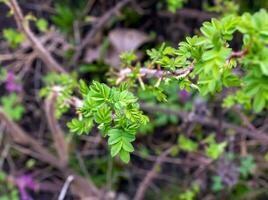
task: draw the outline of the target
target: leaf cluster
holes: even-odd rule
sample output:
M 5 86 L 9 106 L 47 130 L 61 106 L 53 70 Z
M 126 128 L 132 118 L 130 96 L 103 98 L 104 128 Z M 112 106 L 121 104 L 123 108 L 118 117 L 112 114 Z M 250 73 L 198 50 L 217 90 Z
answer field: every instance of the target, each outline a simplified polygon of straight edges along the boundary
M 113 157 L 119 154 L 121 159 L 125 162 L 129 162 L 130 156 L 129 154 L 134 151 L 134 149 L 131 143 L 135 140 L 135 135 L 139 127 L 145 124 L 149 121 L 139 108 L 139 104 L 137 103 L 137 99 L 132 93 L 128 91 L 126 86 L 123 85 L 117 88 L 113 87 L 111 88 L 104 84 L 94 81 L 89 87 L 84 81 L 80 81 L 80 91 L 83 97 L 83 105 L 78 108 L 79 116 L 68 123 L 68 127 L 70 128 L 71 132 L 75 132 L 81 134 L 90 132 L 94 124 L 97 124 L 98 128 L 103 134 L 104 137 L 108 137 L 108 143 L 111 148 L 111 155 Z

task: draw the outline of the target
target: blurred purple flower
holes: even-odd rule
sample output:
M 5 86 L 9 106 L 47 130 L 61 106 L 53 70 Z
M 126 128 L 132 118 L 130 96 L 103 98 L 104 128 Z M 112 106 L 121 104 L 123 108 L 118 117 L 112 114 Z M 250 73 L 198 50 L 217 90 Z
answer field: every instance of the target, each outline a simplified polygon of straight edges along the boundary
M 191 95 L 190 93 L 185 90 L 181 90 L 180 92 L 179 90 L 179 100 L 184 103 L 185 101 L 186 103 L 187 99 L 188 101 Z
M 7 74 L 6 84 L 5 87 L 8 92 L 20 92 L 22 89 L 21 84 L 20 86 L 17 82 L 16 84 L 15 76 L 14 72 L 10 70 L 9 70 Z
M 28 193 L 26 190 L 27 188 L 32 190 L 36 190 L 37 189 L 37 185 L 33 179 L 34 178 L 30 175 L 23 175 L 19 177 L 16 180 L 17 185 L 20 193 L 21 197 L 22 200 L 33 200 L 33 199 Z

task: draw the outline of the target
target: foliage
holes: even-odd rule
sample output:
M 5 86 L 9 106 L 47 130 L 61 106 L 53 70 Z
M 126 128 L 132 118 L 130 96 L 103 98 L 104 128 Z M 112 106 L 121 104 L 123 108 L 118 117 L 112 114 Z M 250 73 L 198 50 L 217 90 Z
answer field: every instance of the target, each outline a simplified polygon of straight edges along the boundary
M 239 171 L 241 175 L 243 178 L 247 178 L 251 173 L 254 168 L 255 168 L 255 164 L 254 159 L 252 156 L 245 156 L 247 157 L 242 157 L 241 160 L 241 164 L 239 168 Z
M 226 88 L 236 88 L 236 92 L 226 99 L 224 105 L 230 107 L 237 103 L 241 104 L 248 108 L 253 107 L 255 112 L 259 112 L 268 106 L 267 98 L 268 94 L 266 85 L 268 72 L 267 68 L 268 64 L 267 60 L 265 56 L 268 50 L 266 46 L 268 41 L 267 27 L 267 22 L 268 14 L 264 9 L 252 15 L 247 12 L 241 16 L 231 15 L 226 16 L 221 19 L 212 19 L 211 22 L 205 22 L 200 30 L 202 34 L 201 36 L 186 37 L 186 41 L 180 42 L 178 49 L 163 45 L 158 49 L 147 50 L 147 52 L 151 59 L 151 65 L 160 65 L 164 70 L 172 72 L 178 69 L 186 69 L 193 65 L 193 72 L 177 75 L 175 73 L 173 77 L 164 77 L 159 81 L 164 80 L 166 84 L 171 80 L 176 79 L 181 88 L 189 90 L 198 89 L 202 95 L 214 94 L 219 92 Z M 230 45 L 234 32 L 240 32 L 243 36 L 242 51 L 233 54 Z M 241 65 L 244 72 L 243 78 L 233 71 L 238 65 Z M 136 71 L 132 75 L 140 73 Z M 155 87 L 159 87 L 157 83 Z
M 68 111 L 69 107 L 70 109 L 70 103 L 69 105 L 68 101 L 72 96 L 74 90 L 77 86 L 77 82 L 75 76 L 73 76 L 65 74 L 61 74 L 51 73 L 44 77 L 43 79 L 47 87 L 43 87 L 40 91 L 40 95 L 41 97 L 45 97 L 49 96 L 52 92 L 56 92 L 57 94 L 56 107 L 56 111 L 55 113 L 58 118 L 63 114 Z
M 217 192 L 221 191 L 223 188 L 223 186 L 222 181 L 220 176 L 212 176 L 212 189 L 211 187 L 212 191 Z
M 3 32 L 3 36 L 9 44 L 11 48 L 15 48 L 19 46 L 25 39 L 25 35 L 24 37 L 23 33 L 17 31 L 11 28 L 7 28 L 9 29 L 4 29 Z
M 191 188 L 181 194 L 180 194 L 178 199 L 181 200 L 192 200 L 196 199 L 196 197 L 200 190 L 200 188 L 199 184 L 195 183 L 194 183 Z
M 118 88 L 113 87 L 111 88 L 104 84 L 94 81 L 89 88 L 84 81 L 80 81 L 80 91 L 83 98 L 83 105 L 78 108 L 79 114 L 79 119 L 74 119 L 68 123 L 68 126 L 72 132 L 77 132 L 78 134 L 87 133 L 91 130 L 94 122 L 98 125 L 98 129 L 102 132 L 104 137 L 108 136 L 108 143 L 111 148 L 111 155 L 113 157 L 119 154 L 122 161 L 129 162 L 130 156 L 129 154 L 134 151 L 134 149 L 131 143 L 135 140 L 135 135 L 138 129 L 142 124 L 146 124 L 148 122 L 148 118 L 140 111 L 137 99 L 132 93 L 128 91 L 126 85 L 122 85 Z
M 114 49 L 109 44 L 109 29 L 115 25 L 121 27 L 123 22 L 127 25 L 128 16 L 132 17 L 133 23 L 143 18 L 131 14 L 140 15 L 143 8 L 133 12 L 131 6 L 121 12 L 126 12 L 117 25 L 114 22 L 119 19 L 111 17 L 113 23 L 109 26 L 102 25 L 94 27 L 95 17 L 103 8 L 91 9 L 99 2 L 82 0 L 77 3 L 70 0 L 56 0 L 53 16 L 49 19 L 41 18 L 37 20 L 31 13 L 24 18 L 35 25 L 40 35 L 46 35 L 50 20 L 67 36 L 74 35 L 71 46 L 69 53 L 75 53 L 75 45 L 83 44 L 82 38 L 92 29 L 103 30 L 103 34 L 97 34 L 88 47 L 82 48 L 77 63 L 67 63 L 66 72 L 76 68 L 73 73 L 60 74 L 48 73 L 41 81 L 40 97 L 47 98 L 56 93 L 55 115 L 62 121 L 69 121 L 67 125 L 71 133 L 78 136 L 94 132 L 94 138 L 99 131 L 107 143 L 110 154 L 106 155 L 106 146 L 101 143 L 102 150 L 100 157 L 95 156 L 81 164 L 81 160 L 71 155 L 67 166 L 86 176 L 88 168 L 92 167 L 96 170 L 90 174 L 96 186 L 102 187 L 107 183 L 105 190 L 115 189 L 107 184 L 119 184 L 119 176 L 127 180 L 130 174 L 124 174 L 122 162 L 113 163 L 112 158 L 117 156 L 125 163 L 129 163 L 131 154 L 137 147 L 138 152 L 134 155 L 141 158 L 134 159 L 132 167 L 143 162 L 145 166 L 153 161 L 162 162 L 156 165 L 163 165 L 161 173 L 167 172 L 172 174 L 171 166 L 175 163 L 182 163 L 187 158 L 186 167 L 176 168 L 176 175 L 192 173 L 195 163 L 187 164 L 196 158 L 200 163 L 194 176 L 204 170 L 204 166 L 208 172 L 214 172 L 220 169 L 224 169 L 214 176 L 205 176 L 207 184 L 192 184 L 192 177 L 182 180 L 187 189 L 175 188 L 177 194 L 164 196 L 182 200 L 193 200 L 204 194 L 199 191 L 207 186 L 219 196 L 221 191 L 233 193 L 232 189 L 240 189 L 243 194 L 250 192 L 250 187 L 259 187 L 247 182 L 253 175 L 258 159 L 268 160 L 268 153 L 255 160 L 251 155 L 243 156 L 254 144 L 247 145 L 247 135 L 254 138 L 254 134 L 244 131 L 256 131 L 257 137 L 263 134 L 258 128 L 266 114 L 268 106 L 268 12 L 263 9 L 255 13 L 238 14 L 243 10 L 234 0 L 214 0 L 202 5 L 209 11 L 220 13 L 221 17 L 204 22 L 197 34 L 182 41 L 175 47 L 164 43 L 158 47 L 146 50 L 147 55 L 141 58 L 142 52 L 125 52 L 120 55 L 121 64 L 114 68 L 102 63 L 101 59 L 91 63 L 85 63 L 83 59 L 87 56 L 87 48 L 91 48 L 103 55 Z M 17 121 L 21 119 L 25 111 L 18 95 L 5 88 L 11 94 L 0 97 L 1 109 L 12 119 Z M 3 30 L 3 36 L 11 48 L 17 48 L 26 38 L 22 33 L 10 28 Z M 249 118 L 247 124 L 252 122 L 255 127 L 239 127 L 240 120 L 235 118 L 232 110 L 222 109 L 221 102 L 224 108 L 238 107 Z M 175 12 L 185 4 L 187 0 L 165 0 L 158 3 L 155 9 L 166 7 L 171 12 Z M 13 71 L 0 69 L 0 81 L 7 85 L 7 79 L 16 84 Z M 30 171 L 38 165 L 34 160 L 28 159 L 24 166 Z M 171 148 L 170 157 L 165 158 L 157 157 L 167 146 Z M 220 161 L 222 157 L 228 153 L 234 157 L 227 164 Z M 28 50 L 32 47 L 27 47 L 26 54 L 36 54 L 42 59 L 41 52 Z M 160 174 L 156 178 L 171 181 L 173 177 Z M 199 94 L 205 99 L 205 112 L 203 112 Z M 68 52 L 62 50 L 56 59 L 61 60 Z M 245 138 L 235 137 L 236 132 L 245 132 Z M 8 189 L 14 192 L 12 199 L 16 199 L 16 190 L 7 184 Z M 0 183 L 6 182 L 6 176 L 0 173 Z M 98 16 L 95 20 L 108 20 L 104 12 L 104 18 Z M 82 136 L 86 141 L 86 148 L 91 136 Z M 11 69 L 20 69 L 19 65 L 10 66 Z M 138 133 L 143 134 L 134 145 Z M 213 117 L 219 117 L 219 123 L 215 120 L 209 121 Z M 50 39 L 44 44 L 45 48 L 51 43 Z M 237 148 L 241 148 L 241 155 L 237 155 Z M 215 162 L 222 166 L 215 170 Z M 71 121 L 69 115 L 77 115 Z M 12 91 L 21 92 L 22 87 Z M 157 131 L 156 135 L 145 135 Z M 72 154 L 73 148 L 72 143 L 69 149 Z M 260 152 L 266 152 L 267 148 L 262 148 Z M 163 17 L 172 14 L 164 12 Z M 141 174 L 146 170 L 136 170 Z M 144 13 L 151 15 L 145 8 Z M 109 1 L 104 7 L 110 7 Z M 231 180 L 234 172 L 235 181 Z M 142 110 L 148 111 L 145 116 Z M 105 72 L 109 77 L 102 76 Z M 143 143 L 145 138 L 149 143 Z M 161 143 L 155 143 L 155 139 Z M 102 45 L 98 44 L 101 39 Z M 264 130 L 265 126 L 259 128 Z M 227 166 L 231 163 L 232 167 Z
M 67 34 L 69 34 L 73 32 L 74 24 L 76 20 L 82 20 L 84 16 L 85 13 L 83 11 L 84 8 L 85 10 L 86 2 L 85 0 L 81 0 L 73 4 L 69 3 L 72 2 L 68 0 L 64 0 L 62 1 L 55 1 L 55 15 L 52 16 L 51 19 L 54 24 L 63 32 Z
M 207 143 L 206 151 L 206 155 L 210 158 L 213 159 L 217 159 L 221 156 L 224 151 L 225 148 L 227 144 L 226 142 L 216 143 L 215 141 L 215 137 L 214 139 L 215 134 L 212 134 L 207 137 L 205 142 Z
M 2 106 L 3 111 L 12 119 L 17 121 L 21 119 L 22 116 L 25 111 L 25 108 L 20 104 L 18 104 L 18 95 L 17 97 L 16 93 L 11 93 L 10 95 L 4 96 L 0 99 Z
M 189 139 L 182 135 L 180 135 L 178 142 L 179 143 L 179 147 L 183 150 L 190 152 L 196 151 L 198 147 L 198 145 L 195 141 L 194 143 L 191 139 Z
M 170 12 L 176 12 L 176 10 L 182 7 L 183 7 L 183 5 L 185 1 L 186 0 L 167 0 L 167 7 Z
M 18 191 L 16 187 L 10 182 L 8 180 L 7 176 L 5 172 L 1 170 L 0 173 L 0 185 L 1 183 L 0 192 L 0 200 L 7 200 L 11 199 L 14 200 L 18 200 L 20 199 Z
M 205 3 L 204 6 L 205 9 L 211 12 L 215 12 L 220 13 L 223 15 L 235 14 L 238 13 L 239 9 L 239 4 L 238 4 L 232 0 L 215 0 L 215 5 L 211 6 Z
M 36 25 L 39 31 L 44 32 L 46 31 L 48 26 L 48 22 L 43 18 L 41 18 L 36 21 Z

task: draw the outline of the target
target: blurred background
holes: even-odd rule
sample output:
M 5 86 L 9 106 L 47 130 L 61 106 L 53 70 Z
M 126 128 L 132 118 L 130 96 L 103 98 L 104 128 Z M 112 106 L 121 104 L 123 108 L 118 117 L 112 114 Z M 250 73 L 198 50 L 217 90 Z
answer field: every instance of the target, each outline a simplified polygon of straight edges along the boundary
M 68 77 L 51 74 L 49 66 L 39 58 L 32 44 L 19 29 L 9 8 L 5 3 L 10 0 L 0 2 L 0 150 L 0 200 L 12 199 L 35 200 L 62 199 L 109 199 L 126 200 L 135 199 L 192 200 L 196 199 L 209 200 L 217 199 L 226 200 L 250 199 L 267 200 L 268 196 L 267 161 L 268 163 L 267 145 L 261 145 L 258 141 L 235 134 L 233 129 L 222 130 L 221 123 L 240 123 L 245 120 L 238 114 L 228 113 L 221 107 L 222 95 L 203 97 L 180 89 L 176 83 L 166 86 L 164 95 L 137 89 L 134 93 L 139 97 L 141 107 L 150 118 L 150 123 L 140 129 L 134 144 L 135 148 L 129 164 L 122 163 L 118 158 L 111 159 L 107 143 L 95 127 L 88 135 L 71 134 L 65 124 L 76 115 L 74 109 L 63 108 L 55 113 L 56 99 L 52 97 L 45 97 L 51 85 L 58 83 L 73 87 Z M 268 7 L 268 0 L 18 0 L 18 4 L 24 15 L 29 21 L 29 25 L 34 36 L 57 61 L 76 79 L 83 79 L 88 83 L 95 79 L 109 84 L 109 75 L 113 74 L 113 69 L 121 68 L 120 53 L 127 51 L 135 52 L 139 61 L 143 62 L 147 60 L 146 50 L 160 47 L 162 43 L 175 47 L 188 36 L 200 34 L 200 27 L 204 21 L 232 14 L 252 13 Z M 251 116 L 255 126 L 264 131 L 268 129 L 266 113 Z M 239 50 L 241 46 L 241 35 L 236 34 L 232 44 L 233 48 Z M 155 97 L 168 99 L 165 103 L 158 102 Z M 184 120 L 192 115 L 196 120 L 191 121 Z M 236 130 L 242 128 L 237 125 Z

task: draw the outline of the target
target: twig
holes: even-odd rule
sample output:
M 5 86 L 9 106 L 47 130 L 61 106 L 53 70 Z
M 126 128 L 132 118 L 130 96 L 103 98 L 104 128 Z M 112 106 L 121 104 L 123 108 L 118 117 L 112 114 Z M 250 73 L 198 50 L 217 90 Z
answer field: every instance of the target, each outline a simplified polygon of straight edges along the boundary
M 177 111 L 173 109 L 167 108 L 163 108 L 158 106 L 141 103 L 141 108 L 146 111 L 151 112 L 160 112 L 165 113 L 169 115 L 174 115 L 179 117 L 183 120 L 187 120 L 193 122 L 199 123 L 205 126 L 212 127 L 218 127 L 219 123 L 218 124 L 218 120 L 202 116 L 195 115 L 190 118 L 188 113 L 180 111 Z M 237 125 L 222 121 L 222 128 L 225 129 L 231 129 L 242 135 L 245 135 L 253 139 L 255 139 L 259 141 L 259 142 L 267 145 L 268 143 L 268 134 L 261 132 L 253 132 L 253 131 L 246 128 L 243 128 Z
M 245 126 L 252 131 L 257 132 L 259 131 L 254 127 L 254 126 L 249 120 L 247 116 L 240 110 L 236 108 L 234 108 L 233 111 L 235 111 L 240 117 Z
M 64 200 L 65 197 L 68 189 L 71 183 L 74 179 L 74 176 L 71 175 L 67 177 L 67 179 L 64 184 L 61 190 L 60 194 L 58 198 L 58 200 Z
M 193 69 L 193 65 L 189 65 L 188 67 L 182 69 L 178 69 L 174 71 L 165 71 L 156 69 L 142 68 L 139 69 L 139 76 L 142 77 L 146 76 L 147 77 L 165 78 L 175 76 L 173 77 L 183 76 L 187 76 Z M 133 72 L 133 69 L 129 68 L 124 68 L 126 69 L 121 70 L 119 74 L 119 76 L 116 82 L 118 84 L 124 80 L 127 76 Z
M 161 78 L 174 77 L 182 77 L 186 76 L 193 71 L 194 67 L 194 63 L 193 63 L 188 66 L 184 68 L 178 69 L 174 71 L 167 71 L 158 69 L 140 68 L 139 71 L 139 76 L 137 77 L 144 77 L 144 76 L 148 78 L 149 77 Z M 135 69 L 129 68 L 125 68 L 119 72 L 119 76 L 116 82 L 118 84 L 128 77 L 133 71 Z M 247 48 L 246 50 L 245 48 L 244 50 L 236 52 L 232 52 L 227 61 L 228 63 L 231 59 L 235 59 L 244 57 L 248 52 Z M 158 67 L 159 69 L 159 64 Z
M 52 56 L 46 49 L 31 30 L 29 26 L 28 22 L 24 17 L 22 12 L 16 0 L 9 0 L 7 4 L 10 8 L 14 14 L 15 19 L 18 27 L 25 35 L 31 43 L 35 51 L 36 51 L 38 55 L 43 61 L 48 69 L 53 72 L 64 73 L 66 73 L 66 71 Z
M 0 107 L 0 121 L 6 122 L 5 123 L 12 138 L 15 142 L 20 144 L 29 146 L 33 149 L 34 149 L 37 154 L 39 154 L 40 158 L 46 162 L 50 163 L 52 165 L 60 168 L 61 167 L 59 161 L 58 163 L 58 159 L 51 155 L 49 151 L 46 150 L 43 146 L 30 136 L 24 132 L 21 128 L 8 117 L 6 115 Z
M 60 170 L 64 175 L 66 177 L 73 175 L 75 178 L 71 188 L 73 192 L 83 198 L 89 197 L 93 199 L 95 198 L 96 199 L 100 196 L 100 192 L 91 181 L 82 177 L 78 175 L 73 171 L 65 167 L 63 167 L 56 157 L 38 142 L 33 138 L 30 136 L 6 115 L 0 107 L 0 121 L 4 122 L 6 124 L 8 132 L 9 132 L 14 142 L 31 147 L 31 149 L 39 155 L 38 157 L 39 159 Z
M 62 166 L 66 166 L 68 162 L 69 153 L 68 150 L 68 146 L 66 143 L 64 136 L 64 134 L 61 129 L 58 123 L 57 122 L 55 115 L 55 105 L 57 97 L 57 93 L 56 92 L 52 92 L 50 96 L 46 99 L 45 104 L 45 108 L 46 116 L 51 133 L 54 141 L 55 147 L 57 151 Z
M 112 16 L 119 12 L 122 8 L 123 7 L 130 2 L 134 0 L 122 0 L 122 1 L 117 4 L 117 5 L 100 17 L 99 21 L 93 26 L 91 30 L 82 41 L 82 43 L 76 48 L 76 52 L 72 60 L 72 63 L 76 63 L 82 53 L 82 51 L 85 47 L 91 43 L 94 38 L 94 37 L 98 32 L 107 22 Z
M 166 150 L 157 158 L 155 163 L 152 168 L 147 174 L 140 184 L 135 195 L 133 199 L 136 200 L 142 200 L 144 197 L 146 191 L 149 186 L 153 180 L 156 176 L 158 172 L 158 170 L 160 166 L 164 160 L 167 155 L 169 154 L 171 149 L 170 148 Z
M 177 15 L 184 18 L 193 18 L 199 20 L 197 21 L 202 21 L 210 19 L 214 17 L 214 18 L 220 15 L 216 14 L 218 13 L 206 12 L 200 10 L 188 8 L 183 8 L 178 10 L 176 10 L 178 11 L 174 14 Z M 174 15 L 173 13 L 167 12 L 161 11 L 163 12 L 159 12 L 159 15 L 163 17 L 174 17 Z

